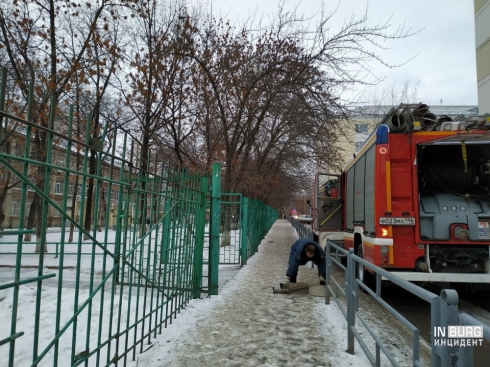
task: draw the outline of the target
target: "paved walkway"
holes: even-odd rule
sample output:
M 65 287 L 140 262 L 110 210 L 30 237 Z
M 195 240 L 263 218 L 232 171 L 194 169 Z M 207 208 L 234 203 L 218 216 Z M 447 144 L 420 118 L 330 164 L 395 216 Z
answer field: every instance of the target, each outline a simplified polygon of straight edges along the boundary
M 165 356 L 162 361 L 164 366 L 172 365 L 181 367 L 208 366 L 306 366 L 325 367 L 330 366 L 328 344 L 322 337 L 320 317 L 315 311 L 315 303 L 324 303 L 324 298 L 310 296 L 307 291 L 290 294 L 272 294 L 272 287 L 284 281 L 291 244 L 298 238 L 292 226 L 285 220 L 277 220 L 259 249 L 259 254 L 251 258 L 248 264 L 238 272 L 233 280 L 233 287 L 229 287 L 221 294 L 223 298 L 206 319 L 201 320 L 193 331 L 193 337 L 185 340 L 172 352 L 172 356 Z M 298 282 L 319 283 L 316 267 L 300 266 Z

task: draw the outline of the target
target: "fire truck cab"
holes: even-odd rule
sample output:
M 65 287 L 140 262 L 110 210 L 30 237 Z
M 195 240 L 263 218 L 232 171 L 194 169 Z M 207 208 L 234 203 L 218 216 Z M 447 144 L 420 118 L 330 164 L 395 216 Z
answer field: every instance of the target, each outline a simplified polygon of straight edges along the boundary
M 321 244 L 325 245 L 326 239 L 342 241 L 344 248 L 354 248 L 355 253 L 374 264 L 392 272 L 409 281 L 463 282 L 470 283 L 490 283 L 490 116 L 476 116 L 452 118 L 446 116 L 436 117 L 425 104 L 400 104 L 384 117 L 353 160 L 338 175 L 319 173 L 315 176 L 314 229 Z

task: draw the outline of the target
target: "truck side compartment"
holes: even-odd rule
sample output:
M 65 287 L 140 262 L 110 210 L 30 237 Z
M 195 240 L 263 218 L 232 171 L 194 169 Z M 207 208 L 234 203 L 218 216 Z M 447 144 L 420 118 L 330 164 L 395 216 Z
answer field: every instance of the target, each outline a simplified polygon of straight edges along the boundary
M 330 178 L 329 184 L 339 188 L 338 196 L 334 200 L 317 194 L 317 212 L 322 208 L 331 208 L 327 217 L 316 214 L 323 222 L 314 228 L 322 240 L 334 232 L 342 233 L 344 248 L 354 247 L 355 253 L 362 246 L 361 252 L 366 260 L 391 271 L 408 280 L 421 281 L 490 282 L 490 116 L 470 116 L 453 120 L 446 116 L 437 117 L 430 112 L 428 106 L 421 104 L 412 105 L 402 104 L 385 116 L 353 161 L 349 163 L 338 177 L 328 174 L 317 174 L 315 189 L 320 192 L 324 181 Z M 340 208 L 342 213 L 333 221 L 332 211 Z M 332 226 L 324 226 L 329 219 Z

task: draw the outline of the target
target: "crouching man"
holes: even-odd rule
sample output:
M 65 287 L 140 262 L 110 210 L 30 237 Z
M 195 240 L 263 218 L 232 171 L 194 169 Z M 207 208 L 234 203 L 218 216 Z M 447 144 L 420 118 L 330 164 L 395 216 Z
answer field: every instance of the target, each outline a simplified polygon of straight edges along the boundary
M 320 284 L 325 285 L 326 268 L 325 255 L 324 251 L 318 243 L 308 238 L 302 238 L 295 241 L 291 247 L 289 261 L 289 265 L 286 274 L 287 280 L 282 284 L 282 288 L 288 289 L 290 287 L 290 283 L 296 283 L 298 272 L 299 265 L 304 265 L 311 260 L 318 268 L 318 274 L 320 278 Z

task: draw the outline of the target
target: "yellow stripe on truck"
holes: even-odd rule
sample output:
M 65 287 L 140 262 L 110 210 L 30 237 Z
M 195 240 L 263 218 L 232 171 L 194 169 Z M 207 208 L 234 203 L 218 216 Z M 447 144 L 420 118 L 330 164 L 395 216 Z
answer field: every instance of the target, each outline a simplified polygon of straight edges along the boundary
M 390 160 L 389 160 L 385 162 L 386 166 L 386 192 L 387 198 L 386 196 L 387 204 L 387 211 L 390 212 L 392 211 L 391 190 L 391 175 L 390 164 Z M 392 225 L 388 226 L 388 236 L 390 237 L 394 236 L 392 234 Z

